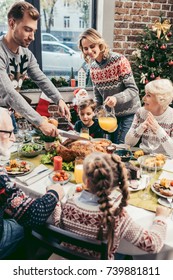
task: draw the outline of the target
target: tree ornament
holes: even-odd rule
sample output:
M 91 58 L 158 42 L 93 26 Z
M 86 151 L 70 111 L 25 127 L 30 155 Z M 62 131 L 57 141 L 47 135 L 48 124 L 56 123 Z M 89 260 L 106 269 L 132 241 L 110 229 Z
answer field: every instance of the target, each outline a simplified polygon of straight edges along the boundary
M 172 32 L 171 31 L 167 33 L 167 37 L 169 37 L 169 39 L 172 35 Z
M 148 44 L 147 46 L 146 44 L 144 47 L 145 50 L 148 50 L 149 48 Z
M 164 44 L 162 45 L 161 45 L 160 49 L 164 50 L 168 47 Z
M 155 79 L 155 76 L 153 72 L 150 76 L 151 79 Z
M 145 74 L 143 73 L 142 72 L 141 77 L 140 83 L 145 84 L 146 82 L 146 78 L 148 74 L 146 72 Z
M 171 60 L 167 63 L 171 66 L 173 66 L 173 60 Z
M 155 60 L 153 56 L 150 60 L 152 62 L 156 61 Z
M 157 32 L 157 38 L 160 39 L 161 34 L 163 31 L 163 35 L 164 33 L 166 39 L 168 40 L 167 34 L 166 34 L 170 29 L 171 25 L 169 21 L 169 20 L 165 19 L 167 20 L 164 20 L 162 24 L 159 20 L 155 21 L 155 23 L 152 27 L 152 30 Z
M 143 67 L 143 65 L 141 63 L 138 67 L 140 68 L 138 69 L 142 69 Z

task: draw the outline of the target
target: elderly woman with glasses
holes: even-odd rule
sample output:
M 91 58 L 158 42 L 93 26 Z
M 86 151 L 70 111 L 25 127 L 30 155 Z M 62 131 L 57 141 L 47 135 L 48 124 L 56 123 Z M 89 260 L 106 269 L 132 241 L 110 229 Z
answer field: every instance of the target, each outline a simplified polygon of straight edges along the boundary
M 125 139 L 125 143 L 131 146 L 135 146 L 140 139 L 140 146 L 146 153 L 149 151 L 149 147 L 150 135 L 152 134 L 157 136 L 157 140 L 159 144 L 156 149 L 153 150 L 153 152 L 171 156 L 173 159 L 173 109 L 169 106 L 173 99 L 173 85 L 171 81 L 167 79 L 160 79 L 149 82 L 145 87 L 145 95 L 143 98 L 144 106 L 139 109 L 138 110 L 135 115 L 134 120 L 130 129 L 126 135 Z

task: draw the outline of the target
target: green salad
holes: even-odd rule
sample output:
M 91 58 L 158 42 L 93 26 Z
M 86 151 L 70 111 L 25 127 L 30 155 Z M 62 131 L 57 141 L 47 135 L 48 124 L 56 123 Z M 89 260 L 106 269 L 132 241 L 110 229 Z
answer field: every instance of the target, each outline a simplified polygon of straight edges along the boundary
M 28 153 L 30 153 L 41 150 L 42 148 L 43 147 L 38 144 L 34 143 L 29 143 L 31 144 L 26 144 L 22 146 L 21 151 Z

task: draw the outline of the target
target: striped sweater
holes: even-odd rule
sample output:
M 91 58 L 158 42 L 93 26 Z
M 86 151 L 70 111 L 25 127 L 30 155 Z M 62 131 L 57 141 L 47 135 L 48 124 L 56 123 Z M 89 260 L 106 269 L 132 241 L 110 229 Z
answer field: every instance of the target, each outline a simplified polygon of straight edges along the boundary
M 101 105 L 107 96 L 115 96 L 117 100 L 117 103 L 115 107 L 115 114 L 119 117 L 134 114 L 141 105 L 140 102 L 138 91 L 132 72 L 129 62 L 123 55 L 116 53 L 111 52 L 110 57 L 100 63 L 96 61 L 92 62 L 90 69 L 90 73 L 93 84 L 95 97 L 98 104 Z

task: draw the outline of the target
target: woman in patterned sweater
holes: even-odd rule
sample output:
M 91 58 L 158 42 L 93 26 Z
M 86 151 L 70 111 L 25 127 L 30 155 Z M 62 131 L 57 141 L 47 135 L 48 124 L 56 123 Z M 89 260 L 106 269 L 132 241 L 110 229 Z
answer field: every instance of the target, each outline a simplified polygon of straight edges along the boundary
M 93 87 L 96 100 L 98 105 L 106 104 L 108 106 L 108 110 L 110 110 L 110 107 L 115 107 L 115 112 L 118 122 L 118 128 L 115 132 L 110 135 L 113 142 L 118 144 L 120 143 L 124 143 L 124 139 L 126 134 L 130 127 L 133 120 L 134 115 L 140 106 L 140 101 L 137 87 L 135 83 L 131 68 L 129 62 L 123 55 L 116 53 L 111 52 L 108 47 L 104 40 L 101 36 L 95 29 L 89 28 L 83 32 L 80 36 L 79 41 L 79 47 L 83 53 L 84 58 L 87 63 L 90 63 L 90 75 L 93 83 Z
M 150 138 L 148 137 L 152 135 L 157 135 L 158 140 L 160 144 L 156 149 L 151 152 L 157 153 L 161 153 L 173 157 L 173 109 L 169 105 L 173 99 L 173 86 L 171 81 L 167 79 L 160 79 L 149 82 L 145 87 L 145 95 L 143 98 L 144 106 L 139 109 L 136 113 L 134 120 L 130 129 L 128 133 L 126 134 L 125 143 L 131 146 L 135 146 L 139 140 L 141 141 L 140 146 L 146 153 L 150 152 L 149 145 L 148 145 Z
M 114 255 L 118 248 L 121 239 L 123 238 L 145 251 L 152 253 L 156 253 L 160 251 L 164 243 L 166 232 L 166 223 L 165 218 L 169 213 L 170 210 L 166 207 L 158 206 L 156 210 L 156 216 L 149 231 L 134 222 L 125 209 L 127 202 L 128 195 L 127 184 L 127 171 L 124 164 L 121 160 L 120 157 L 114 154 L 98 153 L 92 153 L 85 158 L 84 163 L 84 170 L 83 181 L 88 190 L 83 190 L 80 196 L 75 196 L 67 201 L 62 207 L 59 205 L 53 215 L 55 224 L 67 230 L 74 232 L 83 236 L 99 240 L 108 239 L 109 259 L 114 259 Z M 116 203 L 111 195 L 116 186 L 121 192 L 120 202 Z M 94 254 L 94 252 L 88 252 L 88 254 Z
M 3 167 L 0 166 L 0 259 L 4 258 L 13 252 L 16 248 L 18 244 L 22 239 L 24 234 L 22 226 L 30 226 L 30 227 L 43 224 L 47 219 L 50 215 L 54 209 L 58 200 L 62 198 L 64 193 L 62 188 L 59 184 L 51 186 L 47 188 L 47 193 L 42 197 L 37 199 L 33 199 L 26 195 L 21 189 L 17 188 L 15 184 L 11 182 L 9 177 Z M 11 144 L 15 139 L 13 132 L 13 127 L 11 119 L 8 110 L 0 108 L 0 151 L 0 157 L 3 151 L 4 155 L 6 149 L 7 151 Z

